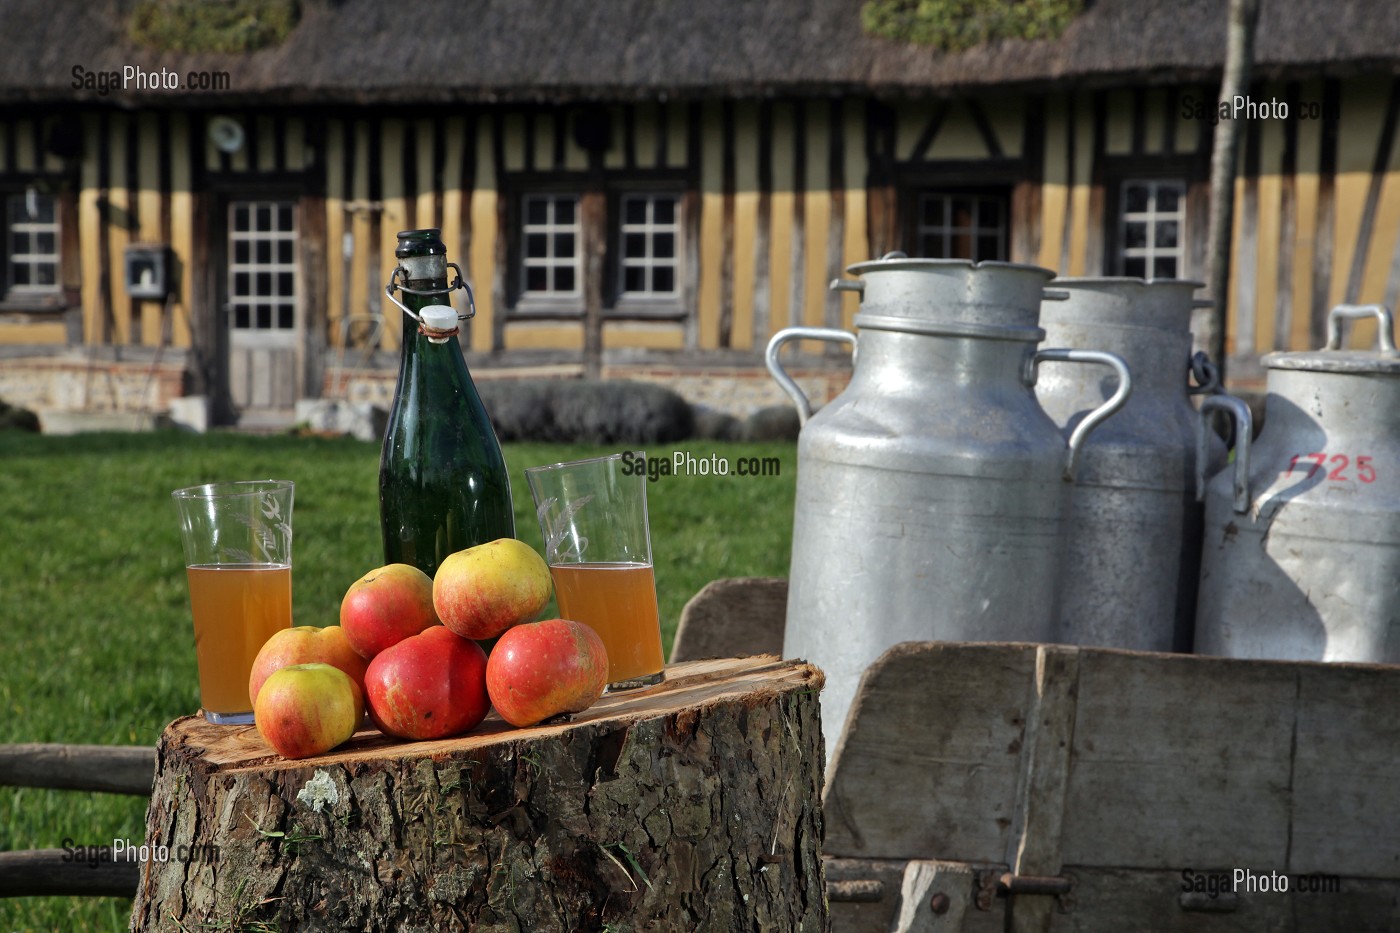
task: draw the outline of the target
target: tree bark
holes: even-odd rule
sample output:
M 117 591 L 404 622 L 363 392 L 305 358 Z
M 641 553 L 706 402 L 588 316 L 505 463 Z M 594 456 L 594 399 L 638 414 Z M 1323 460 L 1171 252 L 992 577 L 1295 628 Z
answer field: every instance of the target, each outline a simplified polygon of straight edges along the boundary
M 1198 339 L 1219 367 L 1223 381 L 1226 368 L 1226 321 L 1233 226 L 1233 198 L 1240 130 L 1236 119 L 1220 119 L 1215 128 L 1211 161 L 1207 288 L 1213 307 L 1202 322 Z M 1236 95 L 1246 95 L 1253 57 L 1254 39 L 1259 11 L 1259 0 L 1230 0 L 1226 55 L 1219 99 L 1221 105 L 1230 105 Z
M 823 676 L 807 664 L 764 657 L 675 664 L 659 687 L 606 698 L 568 722 L 515 730 L 493 716 L 469 736 L 435 742 L 396 743 L 369 729 L 327 756 L 291 762 L 274 755 L 252 727 L 216 727 L 190 716 L 168 726 L 158 749 L 157 781 L 147 819 L 147 845 L 169 847 L 169 861 L 145 863 L 132 920 L 132 930 L 268 924 L 282 931 L 323 930 L 811 930 L 825 929 L 820 795 L 824 757 L 817 696 Z

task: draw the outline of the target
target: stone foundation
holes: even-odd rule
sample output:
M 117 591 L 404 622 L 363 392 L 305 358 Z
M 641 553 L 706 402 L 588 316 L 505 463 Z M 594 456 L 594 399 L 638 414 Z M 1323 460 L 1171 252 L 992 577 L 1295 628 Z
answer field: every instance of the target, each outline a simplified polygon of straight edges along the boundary
M 87 359 L 77 354 L 46 357 L 7 358 L 0 361 L 0 397 L 10 404 L 33 410 L 42 417 L 48 412 L 161 413 L 169 411 L 172 400 L 184 396 L 184 358 L 172 360 L 141 360 Z

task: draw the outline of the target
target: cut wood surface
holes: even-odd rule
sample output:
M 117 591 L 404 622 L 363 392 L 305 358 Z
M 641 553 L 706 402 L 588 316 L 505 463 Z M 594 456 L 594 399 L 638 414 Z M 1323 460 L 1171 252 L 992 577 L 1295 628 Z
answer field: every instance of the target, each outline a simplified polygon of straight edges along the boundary
M 292 762 L 275 755 L 252 727 L 219 727 L 190 716 L 168 726 L 158 749 L 157 781 L 147 820 L 147 844 L 201 850 L 216 844 L 216 857 L 146 865 L 137 895 L 133 930 L 227 922 L 275 924 L 278 929 L 513 930 L 655 929 L 662 930 L 821 930 L 826 919 L 820 854 L 822 751 L 819 712 L 820 672 L 807 665 L 766 656 L 675 664 L 657 687 L 608 697 L 568 721 L 515 730 L 492 716 L 472 734 L 448 740 L 402 743 L 366 729 L 329 755 Z

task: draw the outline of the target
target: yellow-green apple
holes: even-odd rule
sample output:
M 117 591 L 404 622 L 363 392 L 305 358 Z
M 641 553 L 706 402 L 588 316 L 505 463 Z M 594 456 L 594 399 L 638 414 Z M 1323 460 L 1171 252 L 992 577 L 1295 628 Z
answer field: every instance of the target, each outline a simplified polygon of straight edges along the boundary
M 260 734 L 278 753 L 287 758 L 298 759 L 324 753 L 343 743 L 353 735 L 364 716 L 364 702 L 360 688 L 345 672 L 329 664 L 317 662 L 283 667 L 269 676 L 258 693 L 254 709 L 255 723 Z
M 379 653 L 370 663 L 366 675 L 366 695 L 372 720 L 381 731 L 395 737 L 411 739 L 437 739 L 468 732 L 484 719 L 490 707 L 485 684 L 486 655 L 479 645 L 438 625 L 405 639 Z
M 439 566 L 433 580 L 433 603 L 438 616 L 445 626 L 463 637 L 482 640 L 495 638 L 514 625 L 534 620 L 547 605 L 552 594 L 552 583 L 548 565 L 528 544 L 512 538 L 502 538 L 449 555 Z
M 562 618 L 514 626 L 501 636 L 488 659 L 486 677 L 488 695 L 497 713 L 507 722 L 518 727 L 532 725 L 555 715 L 585 710 L 601 697 L 607 681 L 608 661 L 604 644 L 593 628 Z
M 369 572 L 350 586 L 343 599 L 340 610 L 340 623 L 355 650 L 364 658 L 371 659 L 380 652 L 404 639 L 440 623 L 433 606 L 433 580 L 416 567 L 406 564 L 394 563 Z
M 356 652 L 342 628 L 337 625 L 323 627 L 300 626 L 279 630 L 264 643 L 253 664 L 249 682 L 249 701 L 255 705 L 260 688 L 270 675 L 279 669 L 293 665 L 317 662 L 329 664 L 345 672 L 363 692 L 364 675 L 368 662 Z

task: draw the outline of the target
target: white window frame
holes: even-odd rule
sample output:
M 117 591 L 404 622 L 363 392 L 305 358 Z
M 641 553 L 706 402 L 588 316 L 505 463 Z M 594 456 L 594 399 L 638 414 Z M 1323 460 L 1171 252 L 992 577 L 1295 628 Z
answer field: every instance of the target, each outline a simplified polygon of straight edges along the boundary
M 938 258 L 969 258 L 979 261 L 994 259 L 1005 260 L 1008 256 L 1008 242 L 1010 203 L 1008 198 L 993 193 L 949 190 L 926 190 L 918 192 L 915 201 L 914 248 L 919 256 L 932 256 L 923 247 L 926 238 L 940 238 L 943 247 Z M 951 207 L 955 200 L 970 200 L 973 206 L 973 215 L 970 226 L 954 226 Z M 942 200 L 944 222 L 936 224 L 925 223 L 926 203 L 934 199 Z M 954 257 L 952 248 L 953 241 L 964 236 L 970 237 L 973 248 L 973 257 Z M 977 256 L 982 236 L 997 236 L 997 254 L 993 256 Z M 981 215 L 984 200 L 997 203 L 999 217 L 994 224 L 985 224 Z
M 683 282 L 682 249 L 682 197 L 675 192 L 627 191 L 618 198 L 617 239 L 617 293 L 620 302 L 673 303 L 680 299 Z M 663 199 L 672 203 L 672 219 L 669 223 L 655 221 L 656 203 Z M 629 202 L 643 201 L 645 205 L 645 220 L 636 223 L 627 221 Z M 653 288 L 657 269 L 669 269 L 672 277 L 671 289 L 663 291 Z M 670 234 L 672 241 L 671 256 L 658 258 L 655 254 L 657 237 Z M 645 287 L 630 290 L 627 285 L 628 269 L 641 270 Z M 627 248 L 629 235 L 642 237 L 644 252 L 640 255 L 628 255 Z
M 227 292 L 229 328 L 245 333 L 272 332 L 290 332 L 296 329 L 296 307 L 300 285 L 296 260 L 298 236 L 298 211 L 291 205 L 292 224 L 290 230 L 279 229 L 275 212 L 291 203 L 284 200 L 238 200 L 230 203 L 228 209 L 229 246 Z M 256 277 L 259 273 L 273 275 L 272 295 L 257 295 Z M 257 212 L 264 207 L 273 211 L 272 230 L 257 229 Z M 258 242 L 270 242 L 273 256 L 269 262 L 260 262 L 256 255 Z M 239 273 L 248 274 L 251 291 L 246 295 L 237 293 L 234 284 Z M 277 258 L 278 244 L 289 241 L 292 245 L 292 261 L 283 263 Z M 276 277 L 281 274 L 292 274 L 292 291 L 290 295 L 281 294 Z M 237 209 L 245 207 L 249 210 L 249 229 L 239 229 L 235 219 Z M 260 326 L 256 320 L 260 304 L 270 307 L 269 327 Z M 278 322 L 280 305 L 291 305 L 291 323 L 284 327 Z M 235 245 L 239 242 L 248 242 L 248 262 L 237 262 Z M 240 326 L 237 322 L 240 307 L 248 310 L 248 326 Z
M 1116 270 L 1119 275 L 1129 275 L 1126 268 L 1129 259 L 1144 259 L 1144 278 L 1181 278 L 1184 272 L 1183 265 L 1185 257 L 1184 240 L 1186 216 L 1186 181 L 1179 178 L 1131 178 L 1123 180 L 1119 189 L 1119 208 Z M 1147 187 L 1148 195 L 1146 210 L 1130 212 L 1127 208 L 1129 187 Z M 1129 223 L 1142 223 L 1146 225 L 1147 236 L 1145 245 L 1140 247 L 1127 247 L 1127 229 Z M 1176 222 L 1177 233 L 1175 246 L 1157 246 L 1158 224 Z M 1174 189 L 1177 195 L 1176 211 L 1162 211 L 1158 209 L 1158 192 L 1163 189 Z M 1174 259 L 1175 268 L 1173 276 L 1156 276 L 1155 269 L 1157 259 Z
M 522 194 L 520 199 L 518 304 L 523 307 L 540 306 L 573 305 L 582 314 L 583 288 L 583 256 L 582 197 L 579 192 L 531 192 Z M 556 255 L 557 235 L 572 234 L 574 247 L 573 256 L 563 257 Z M 543 268 L 550 288 L 533 290 L 529 288 L 530 270 Z M 529 220 L 531 203 L 543 200 L 548 205 L 545 222 L 533 223 Z M 554 287 L 556 271 L 569 268 L 573 274 L 573 288 L 567 290 Z M 531 235 L 543 235 L 546 247 L 545 256 L 530 257 L 528 246 Z M 573 203 L 573 222 L 559 222 L 555 205 L 565 201 Z
M 6 297 L 22 300 L 26 298 L 49 298 L 62 293 L 62 245 L 59 197 L 30 188 L 21 192 L 7 192 L 4 199 L 5 239 L 5 255 L 4 278 Z M 31 205 L 41 198 L 46 199 L 52 207 L 52 222 L 32 219 L 16 220 L 13 214 L 15 203 L 21 204 L 24 214 L 32 214 Z M 34 251 L 38 235 L 50 232 L 53 236 L 54 247 L 51 253 Z M 54 281 L 49 284 L 37 284 L 38 272 L 41 267 L 52 267 Z M 30 282 L 17 285 L 14 280 L 15 268 L 28 267 Z M 25 251 L 17 251 L 15 243 L 18 234 L 29 238 L 30 248 Z

